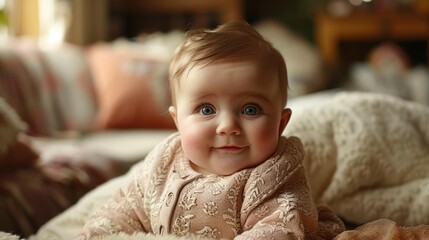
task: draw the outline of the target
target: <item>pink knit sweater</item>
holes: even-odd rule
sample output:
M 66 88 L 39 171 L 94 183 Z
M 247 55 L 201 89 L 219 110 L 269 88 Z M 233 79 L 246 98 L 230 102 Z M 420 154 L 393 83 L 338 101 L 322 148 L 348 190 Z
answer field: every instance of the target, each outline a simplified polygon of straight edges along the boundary
M 112 199 L 94 213 L 85 225 L 78 239 L 88 239 L 92 237 L 113 234 L 120 232 L 130 233 L 145 232 L 157 235 L 192 236 L 219 239 L 303 239 L 316 233 L 318 225 L 318 215 L 311 196 L 302 162 L 303 152 L 301 141 L 295 137 L 281 137 L 278 148 L 273 156 L 257 167 L 243 170 L 228 176 L 203 175 L 194 171 L 191 167 L 181 148 L 180 135 L 173 134 L 153 150 L 130 182 L 121 188 Z

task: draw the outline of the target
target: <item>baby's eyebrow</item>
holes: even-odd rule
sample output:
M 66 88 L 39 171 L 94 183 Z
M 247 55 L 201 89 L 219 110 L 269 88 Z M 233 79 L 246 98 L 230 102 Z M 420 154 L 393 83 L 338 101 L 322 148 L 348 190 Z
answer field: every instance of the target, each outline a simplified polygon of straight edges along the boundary
M 267 103 L 271 103 L 271 101 L 268 97 L 263 94 L 254 92 L 242 92 L 244 93 L 240 93 L 239 96 L 244 96 L 248 97 L 255 98 L 259 99 Z

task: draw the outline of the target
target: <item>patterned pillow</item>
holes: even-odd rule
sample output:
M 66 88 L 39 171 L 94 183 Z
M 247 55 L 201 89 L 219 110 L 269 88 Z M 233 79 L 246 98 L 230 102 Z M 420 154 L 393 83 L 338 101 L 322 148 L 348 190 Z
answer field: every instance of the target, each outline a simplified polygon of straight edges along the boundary
M 146 52 L 136 43 L 125 46 L 116 46 L 112 44 L 100 43 L 91 47 L 88 54 L 89 62 L 93 77 L 98 101 L 98 112 L 95 119 L 94 128 L 98 130 L 113 128 L 175 128 L 174 123 L 167 111 L 170 103 L 168 80 L 168 60 L 156 55 Z
M 56 102 L 58 114 L 61 118 L 59 119 L 61 128 L 56 130 L 62 130 L 84 132 L 90 130 L 92 122 L 96 112 L 96 106 L 94 88 L 87 60 L 85 48 L 68 44 L 64 44 L 59 47 L 45 50 L 41 49 L 41 61 L 49 71 L 51 78 L 56 79 L 56 86 L 54 89 L 45 87 L 44 92 L 53 96 L 52 103 Z
M 41 47 L 33 41 L 18 38 L 0 46 L 0 95 L 4 97 L 28 126 L 27 134 L 35 136 L 51 136 L 61 131 L 85 131 L 89 129 L 96 109 L 91 76 L 87 65 L 85 52 L 83 48 L 66 44 L 55 47 Z

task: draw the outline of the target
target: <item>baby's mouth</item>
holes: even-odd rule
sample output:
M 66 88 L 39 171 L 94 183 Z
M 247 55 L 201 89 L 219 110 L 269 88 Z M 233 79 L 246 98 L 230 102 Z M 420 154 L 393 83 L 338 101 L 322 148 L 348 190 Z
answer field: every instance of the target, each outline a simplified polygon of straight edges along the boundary
M 223 146 L 219 147 L 215 147 L 214 149 L 222 152 L 226 152 L 235 153 L 240 152 L 246 148 L 247 147 L 233 146 Z

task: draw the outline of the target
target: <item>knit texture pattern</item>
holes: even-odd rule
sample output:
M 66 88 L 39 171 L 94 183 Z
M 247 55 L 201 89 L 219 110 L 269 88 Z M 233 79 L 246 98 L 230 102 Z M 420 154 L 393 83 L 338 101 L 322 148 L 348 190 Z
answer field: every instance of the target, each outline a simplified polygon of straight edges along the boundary
M 324 203 L 330 206 L 342 217 L 347 220 L 359 224 L 363 224 L 381 218 L 386 218 L 394 221 L 400 225 L 409 226 L 429 223 L 429 107 L 386 95 L 367 93 L 350 93 L 339 93 L 330 100 L 294 111 L 292 118 L 285 132 L 286 135 L 295 135 L 301 138 L 306 153 L 304 161 L 315 203 Z

